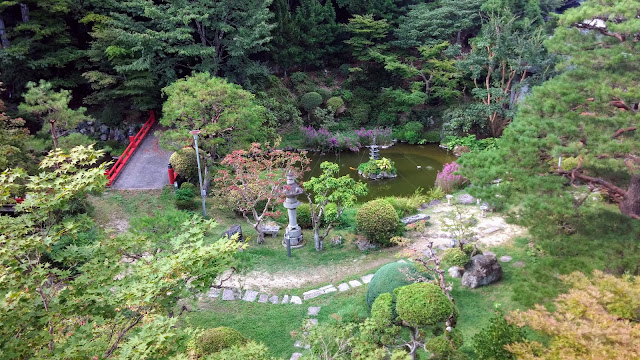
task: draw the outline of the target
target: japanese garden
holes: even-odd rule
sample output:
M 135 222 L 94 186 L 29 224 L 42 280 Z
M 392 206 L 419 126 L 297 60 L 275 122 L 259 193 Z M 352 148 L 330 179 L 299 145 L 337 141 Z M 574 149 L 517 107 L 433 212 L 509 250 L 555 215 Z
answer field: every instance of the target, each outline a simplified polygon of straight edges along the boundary
M 640 0 L 19 0 L 0 3 L 0 359 L 368 360 L 640 359 Z

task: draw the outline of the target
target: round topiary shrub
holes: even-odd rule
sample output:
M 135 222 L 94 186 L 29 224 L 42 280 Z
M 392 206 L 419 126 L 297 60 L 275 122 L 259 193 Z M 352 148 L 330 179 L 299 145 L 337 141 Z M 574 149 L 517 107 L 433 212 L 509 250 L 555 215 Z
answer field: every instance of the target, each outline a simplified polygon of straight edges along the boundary
M 188 189 L 194 192 L 195 195 L 196 190 L 196 186 L 193 184 L 188 182 L 184 182 L 180 185 L 180 189 Z
M 381 294 L 388 293 L 393 294 L 394 289 L 411 284 L 414 282 L 408 278 L 416 278 L 420 275 L 418 270 L 414 264 L 406 262 L 392 262 L 381 267 L 375 274 L 372 280 L 368 285 L 366 297 L 367 304 L 371 308 L 373 303 Z
M 441 139 L 441 136 L 439 131 L 428 131 L 423 135 L 423 139 L 424 139 L 426 143 L 440 143 Z
M 457 316 L 457 310 L 453 303 L 449 300 L 440 287 L 434 284 L 421 282 L 394 289 L 394 293 L 396 296 L 396 311 L 399 318 L 411 326 L 430 326 L 444 322 L 453 314 Z
M 180 175 L 187 181 L 192 183 L 198 181 L 198 170 L 195 149 L 188 147 L 177 151 L 172 154 L 169 161 L 171 164 L 175 172 Z M 201 163 L 204 162 L 202 155 L 200 156 Z
M 300 106 L 307 111 L 311 111 L 312 110 L 318 106 L 323 103 L 323 99 L 321 95 L 319 93 L 315 92 L 308 92 L 301 97 L 300 102 Z
M 341 108 L 344 106 L 344 102 L 342 98 L 338 97 L 332 97 L 328 99 L 326 104 L 328 109 L 329 109 L 335 113 L 336 112 Z
M 196 353 L 201 356 L 208 355 L 236 345 L 243 345 L 248 341 L 241 333 L 234 329 L 226 327 L 216 327 L 218 328 L 207 329 L 198 339 L 196 346 Z
M 331 96 L 331 91 L 328 90 L 324 88 L 318 88 L 316 92 L 320 94 L 322 96 L 323 100 L 323 101 L 328 100 Z
M 393 206 L 386 201 L 381 199 L 377 199 L 366 203 L 359 209 L 356 218 L 356 222 L 357 230 L 364 235 L 371 241 L 383 246 L 387 246 L 392 245 L 390 239 L 398 232 L 399 222 L 399 217 Z
M 304 229 L 311 229 L 312 227 L 312 222 L 310 210 L 310 207 L 308 203 L 302 203 L 297 209 L 297 221 L 299 226 Z

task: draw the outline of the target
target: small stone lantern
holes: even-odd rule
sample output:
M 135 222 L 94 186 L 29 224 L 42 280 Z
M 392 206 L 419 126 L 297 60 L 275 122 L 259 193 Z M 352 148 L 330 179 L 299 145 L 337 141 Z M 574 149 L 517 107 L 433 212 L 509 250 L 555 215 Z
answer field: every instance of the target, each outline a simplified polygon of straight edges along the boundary
M 486 213 L 488 209 L 488 206 L 484 204 L 480 206 L 480 208 L 482 212 L 482 217 L 485 218 L 486 218 Z
M 371 146 L 370 147 L 370 159 L 375 160 L 379 160 L 379 148 L 376 144 L 376 138 L 377 137 L 373 136 L 373 142 Z
M 454 195 L 448 194 L 446 196 L 447 201 L 447 205 L 452 205 L 451 202 L 451 198 L 452 200 L 453 196 Z
M 291 171 L 287 175 L 287 183 L 284 192 L 286 199 L 283 204 L 288 213 L 289 223 L 285 231 L 283 245 L 287 247 L 289 258 L 291 248 L 296 248 L 304 246 L 302 231 L 300 227 L 297 223 L 297 207 L 299 207 L 300 203 L 296 198 L 305 191 L 295 182 L 295 176 Z

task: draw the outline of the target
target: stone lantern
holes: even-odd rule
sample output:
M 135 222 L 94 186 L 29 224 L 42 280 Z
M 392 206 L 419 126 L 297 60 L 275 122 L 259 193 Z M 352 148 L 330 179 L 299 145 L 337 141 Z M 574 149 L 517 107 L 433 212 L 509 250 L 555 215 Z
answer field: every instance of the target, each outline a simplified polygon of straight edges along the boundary
M 288 255 L 290 258 L 290 251 L 292 247 L 295 248 L 304 246 L 302 231 L 300 227 L 297 223 L 297 207 L 301 204 L 296 198 L 305 191 L 295 182 L 295 176 L 291 171 L 287 175 L 287 183 L 284 192 L 286 199 L 283 204 L 288 213 L 289 223 L 285 230 L 283 245 L 287 246 Z
M 371 146 L 370 147 L 370 159 L 375 160 L 379 160 L 379 148 L 376 144 L 376 138 L 377 137 L 373 136 L 373 142 Z

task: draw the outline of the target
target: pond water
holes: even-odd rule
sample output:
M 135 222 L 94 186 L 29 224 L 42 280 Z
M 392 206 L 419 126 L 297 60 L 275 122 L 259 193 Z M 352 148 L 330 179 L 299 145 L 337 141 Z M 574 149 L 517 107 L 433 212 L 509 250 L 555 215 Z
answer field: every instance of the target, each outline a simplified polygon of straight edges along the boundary
M 418 187 L 428 190 L 433 187 L 437 172 L 442 170 L 444 163 L 455 161 L 456 157 L 452 153 L 442 149 L 437 144 L 419 145 L 413 145 L 399 143 L 389 148 L 380 150 L 380 157 L 386 157 L 395 162 L 398 176 L 392 179 L 376 180 L 368 180 L 358 175 L 357 168 L 359 164 L 368 161 L 369 149 L 365 147 L 358 152 L 343 152 L 336 154 L 309 153 L 311 171 L 306 174 L 306 179 L 320 175 L 321 171 L 319 165 L 322 161 L 329 161 L 340 164 L 340 175 L 348 175 L 359 180 L 367 182 L 369 190 L 369 194 L 359 200 L 364 201 L 387 196 L 407 196 L 413 194 Z

